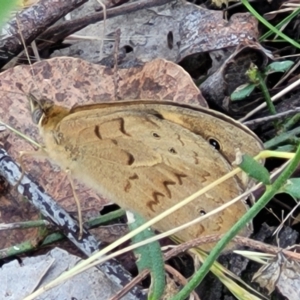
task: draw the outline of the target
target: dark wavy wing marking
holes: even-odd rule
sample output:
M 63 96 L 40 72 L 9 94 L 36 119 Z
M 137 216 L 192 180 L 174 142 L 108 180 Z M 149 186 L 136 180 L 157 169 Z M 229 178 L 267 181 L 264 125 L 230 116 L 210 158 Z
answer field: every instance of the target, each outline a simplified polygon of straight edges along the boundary
M 162 182 L 162 183 L 165 188 L 165 193 L 158 192 L 156 191 L 152 193 L 152 196 L 153 200 L 148 201 L 146 205 L 151 209 L 151 211 L 155 212 L 154 206 L 159 205 L 160 203 L 159 197 L 163 198 L 161 199 L 162 201 L 164 197 L 168 197 L 170 200 L 172 197 L 172 193 L 169 187 L 169 185 L 173 186 L 177 184 L 181 184 L 179 182 L 177 183 L 173 181 L 166 181 L 168 180 Z M 186 177 L 186 175 L 181 175 L 181 177 Z M 179 174 L 178 178 L 180 176 Z M 181 183 L 182 185 L 182 180 Z

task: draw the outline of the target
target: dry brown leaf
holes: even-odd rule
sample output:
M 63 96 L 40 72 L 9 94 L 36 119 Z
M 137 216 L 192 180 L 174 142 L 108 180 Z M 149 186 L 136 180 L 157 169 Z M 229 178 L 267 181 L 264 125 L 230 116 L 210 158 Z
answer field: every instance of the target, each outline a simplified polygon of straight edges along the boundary
M 40 141 L 37 128 L 32 122 L 29 110 L 29 104 L 25 94 L 21 94 L 39 90 L 33 94 L 40 96 L 45 96 L 68 107 L 78 104 L 91 103 L 114 100 L 115 93 L 114 82 L 118 78 L 118 94 L 121 99 L 143 99 L 170 100 L 207 106 L 206 102 L 188 74 L 180 67 L 173 63 L 158 59 L 146 64 L 142 67 L 131 69 L 123 69 L 118 71 L 118 77 L 116 77 L 112 69 L 78 59 L 61 57 L 43 61 L 30 66 L 19 66 L 8 70 L 0 74 L 0 92 L 2 104 L 0 108 L 0 120 L 7 123 L 35 140 Z M 76 208 L 71 189 L 65 174 L 56 167 L 51 168 L 49 162 L 44 160 L 34 160 L 26 157 L 26 169 L 46 191 L 56 199 L 64 208 L 75 212 Z M 1 198 L 1 211 L 9 211 L 9 217 L 0 217 L 0 221 L 10 222 L 36 218 L 24 212 L 32 209 L 30 208 L 24 209 L 21 199 L 12 191 L 9 195 Z M 77 194 L 81 201 L 83 213 L 92 210 L 100 211 L 104 203 L 94 192 L 79 184 Z M 33 147 L 26 141 L 15 135 L 10 133 L 5 143 L 6 149 L 17 161 L 20 151 L 33 151 Z M 11 240 L 9 244 L 20 241 L 19 236 L 21 231 L 17 231 L 18 238 Z M 0 233 L 0 240 L 4 240 L 3 233 Z M 4 246 L 0 242 L 0 249 Z

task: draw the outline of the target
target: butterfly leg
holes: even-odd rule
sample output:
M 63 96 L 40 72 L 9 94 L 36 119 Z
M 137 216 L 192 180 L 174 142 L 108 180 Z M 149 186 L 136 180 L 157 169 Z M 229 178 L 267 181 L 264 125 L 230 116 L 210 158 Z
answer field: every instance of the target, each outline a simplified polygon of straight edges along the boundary
M 21 168 L 22 172 L 21 176 L 18 180 L 14 187 L 18 187 L 18 186 L 23 178 L 25 173 L 25 168 L 24 164 L 23 159 L 25 156 L 31 156 L 37 158 L 47 158 L 47 153 L 41 148 L 37 151 L 20 151 L 19 156 L 17 160 Z
M 79 229 L 79 241 L 82 237 L 83 231 L 83 224 L 81 208 L 80 201 L 75 191 L 75 188 L 73 180 L 71 176 L 71 174 L 70 170 L 66 170 L 67 175 L 72 189 L 73 194 L 76 204 L 78 213 Z

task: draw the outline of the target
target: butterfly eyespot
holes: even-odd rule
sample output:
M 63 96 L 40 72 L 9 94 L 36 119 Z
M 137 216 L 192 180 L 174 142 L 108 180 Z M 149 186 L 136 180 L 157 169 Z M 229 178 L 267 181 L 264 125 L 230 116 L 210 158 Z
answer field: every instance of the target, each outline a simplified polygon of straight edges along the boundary
M 200 215 L 202 216 L 206 215 L 206 214 L 205 210 L 200 210 Z
M 160 139 L 160 135 L 154 132 L 153 131 L 152 135 L 154 138 L 159 139 Z
M 169 148 L 168 151 L 173 154 L 177 154 L 176 150 L 173 148 Z
M 221 148 L 220 143 L 218 142 L 219 141 L 213 138 L 209 138 L 208 140 L 209 144 L 217 150 L 220 150 Z

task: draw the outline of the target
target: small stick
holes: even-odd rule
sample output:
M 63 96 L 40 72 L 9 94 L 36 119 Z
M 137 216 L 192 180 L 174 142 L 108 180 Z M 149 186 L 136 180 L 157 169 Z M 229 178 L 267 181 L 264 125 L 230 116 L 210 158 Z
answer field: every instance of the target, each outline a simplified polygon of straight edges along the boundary
M 119 98 L 119 82 L 118 63 L 118 56 L 120 41 L 121 30 L 119 29 L 117 29 L 115 33 L 115 37 L 114 52 L 114 72 L 113 70 L 114 78 L 114 99 L 116 102 Z

